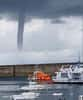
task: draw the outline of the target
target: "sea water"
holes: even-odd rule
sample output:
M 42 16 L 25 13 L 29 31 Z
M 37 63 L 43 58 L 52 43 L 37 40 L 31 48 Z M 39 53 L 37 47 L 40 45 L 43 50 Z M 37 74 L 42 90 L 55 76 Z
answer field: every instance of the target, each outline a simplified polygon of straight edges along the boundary
M 64 98 L 64 100 L 79 100 L 79 96 L 82 95 L 83 95 L 83 85 L 81 84 L 82 85 L 78 84 L 54 84 L 50 85 L 50 88 L 46 88 L 42 90 L 39 91 L 39 90 L 35 92 L 39 92 L 40 94 L 40 96 L 34 100 L 57 100 L 57 97 L 52 94 L 55 93 L 62 93 Z M 11 81 L 11 85 L 8 81 L 9 84 L 5 84 L 3 82 L 5 81 L 2 82 L 3 84 L 0 84 L 0 100 L 10 100 L 10 96 L 14 95 L 18 95 L 22 93 L 22 91 L 20 91 L 20 87 L 25 86 L 25 84 L 24 83 L 20 85 L 21 82 L 18 82 L 18 84 L 15 84 L 14 80 L 12 83 Z M 28 86 L 28 83 L 27 84 Z

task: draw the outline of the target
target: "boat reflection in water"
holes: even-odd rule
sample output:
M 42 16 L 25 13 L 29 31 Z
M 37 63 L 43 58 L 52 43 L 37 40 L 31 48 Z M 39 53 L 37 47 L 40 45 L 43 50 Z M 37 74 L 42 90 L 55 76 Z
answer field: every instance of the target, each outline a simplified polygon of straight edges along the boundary
M 16 84 L 16 89 L 14 84 L 14 91 L 12 87 L 12 91 L 10 88 L 11 87 L 10 85 L 6 85 L 6 87 L 4 84 L 3 89 L 4 90 L 3 92 L 1 87 L 0 92 L 0 100 L 11 100 L 12 96 L 14 99 L 18 97 L 22 97 L 20 100 L 22 99 L 23 100 L 23 96 L 25 99 L 25 97 L 30 100 L 30 99 L 41 100 L 80 100 L 78 99 L 82 97 L 79 96 L 83 95 L 83 84 L 79 85 L 81 84 L 51 84 L 47 86 L 45 86 L 41 89 L 37 89 L 37 87 L 34 91 L 34 89 L 31 89 L 27 91 L 22 90 L 20 89 L 26 85 L 18 85 L 19 88 L 18 89 Z M 0 87 L 2 86 L 1 84 Z M 28 84 L 27 85 L 28 87 Z M 13 85 L 12 86 L 13 88 Z
M 29 91 L 34 90 L 38 90 L 45 89 L 45 88 L 47 85 L 42 84 L 44 85 L 41 84 L 37 84 L 37 82 L 31 81 L 30 80 L 29 85 L 24 86 L 19 89 L 24 90 L 28 90 Z
M 25 100 L 30 99 L 28 100 L 33 99 L 34 99 L 38 97 L 39 95 L 39 93 L 31 92 L 26 92 L 28 93 L 25 92 L 23 93 L 19 94 L 21 95 L 16 95 L 10 96 L 10 100 Z
M 0 91 L 0 100 L 14 100 L 12 99 L 17 100 L 24 100 L 28 99 L 31 100 L 29 99 L 42 100 L 79 100 L 79 98 L 82 94 L 83 96 L 83 85 L 73 84 L 68 85 L 70 84 L 53 84 L 55 85 L 51 85 L 50 88 L 47 88 L 39 90 L 34 90 L 26 92 L 23 92 L 19 90 L 19 92 L 13 91 L 8 91 L 10 92 L 5 91 L 5 92 Z

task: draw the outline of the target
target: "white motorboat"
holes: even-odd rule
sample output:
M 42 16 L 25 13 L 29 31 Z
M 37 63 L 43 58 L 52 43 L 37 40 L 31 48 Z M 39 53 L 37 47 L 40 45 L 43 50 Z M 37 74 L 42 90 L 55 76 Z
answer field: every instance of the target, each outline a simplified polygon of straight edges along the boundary
M 57 76 L 53 76 L 52 79 L 54 81 L 67 81 L 71 79 L 72 79 L 71 73 L 71 71 L 72 73 L 71 68 L 64 68 L 62 67 L 59 72 L 55 72 L 55 75 Z
M 25 93 L 27 92 L 25 92 L 19 95 L 14 95 L 10 96 L 10 100 L 29 100 L 27 99 L 31 100 L 37 98 L 40 94 L 41 93 L 29 92 Z
M 72 79 L 78 79 L 83 80 L 83 67 L 77 66 L 75 66 L 74 70 L 72 72 Z
M 56 81 L 61 82 L 59 81 L 63 82 L 67 82 L 71 80 L 77 80 L 75 79 L 79 80 L 83 80 L 83 67 L 80 67 L 79 65 L 76 65 L 72 66 L 68 67 L 70 68 L 66 68 L 62 67 L 59 72 L 55 72 L 56 77 L 55 75 L 54 77 L 53 75 L 52 80 L 58 82 Z

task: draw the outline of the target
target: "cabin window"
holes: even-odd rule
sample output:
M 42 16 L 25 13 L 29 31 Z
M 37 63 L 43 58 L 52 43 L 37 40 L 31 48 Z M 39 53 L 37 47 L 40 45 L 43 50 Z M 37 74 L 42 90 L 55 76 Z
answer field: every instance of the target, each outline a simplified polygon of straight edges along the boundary
M 68 73 L 61 73 L 61 77 L 65 78 L 68 77 Z

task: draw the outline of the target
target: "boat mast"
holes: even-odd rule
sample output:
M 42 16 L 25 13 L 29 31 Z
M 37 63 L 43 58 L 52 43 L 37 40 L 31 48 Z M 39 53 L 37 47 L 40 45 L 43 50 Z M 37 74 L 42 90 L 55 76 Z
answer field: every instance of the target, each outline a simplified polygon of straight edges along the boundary
M 78 66 L 80 66 L 80 51 L 79 49 L 78 61 Z
M 80 63 L 83 63 L 83 34 L 82 33 L 83 29 L 82 25 L 83 27 L 82 23 L 83 25 L 82 19 L 83 21 L 83 15 L 81 18 L 81 30 L 80 35 L 80 39 L 79 52 L 79 57 Z

